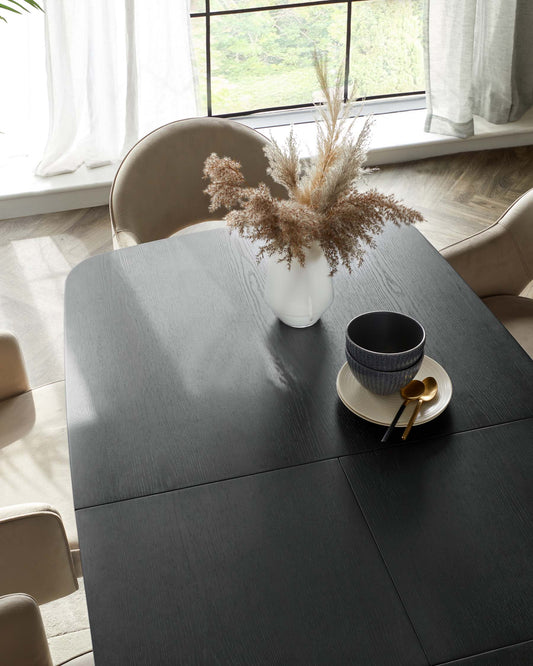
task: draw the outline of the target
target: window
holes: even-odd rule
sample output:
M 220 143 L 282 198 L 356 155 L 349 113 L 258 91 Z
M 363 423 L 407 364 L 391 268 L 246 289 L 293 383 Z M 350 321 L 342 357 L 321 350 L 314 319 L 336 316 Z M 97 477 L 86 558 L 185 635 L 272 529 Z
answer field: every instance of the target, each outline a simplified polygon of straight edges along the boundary
M 198 76 L 200 110 L 207 115 L 229 116 L 278 109 L 289 109 L 311 106 L 317 86 L 312 61 L 313 50 L 326 55 L 333 66 L 344 61 L 345 97 L 354 82 L 357 96 L 372 99 L 394 96 L 422 94 L 424 90 L 424 73 L 422 40 L 423 0 L 256 0 L 191 0 L 191 20 L 194 54 Z

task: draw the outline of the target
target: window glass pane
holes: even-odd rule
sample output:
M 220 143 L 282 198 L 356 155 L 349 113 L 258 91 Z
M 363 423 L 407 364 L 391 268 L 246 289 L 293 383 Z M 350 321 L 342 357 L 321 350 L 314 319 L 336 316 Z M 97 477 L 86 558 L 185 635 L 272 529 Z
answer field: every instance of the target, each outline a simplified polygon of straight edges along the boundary
M 206 47 L 205 24 L 205 18 L 191 18 L 191 33 L 193 53 L 193 58 L 196 76 L 198 111 L 199 115 L 207 115 L 207 93 L 206 70 Z
M 369 0 L 352 3 L 351 57 L 350 62 L 350 80 L 355 82 L 357 97 L 425 90 L 423 51 L 423 0 Z
M 190 13 L 192 14 L 196 13 L 205 12 L 205 0 L 190 0 Z
M 342 62 L 345 51 L 346 19 L 346 3 L 338 4 L 282 9 L 233 15 L 213 16 L 211 20 L 211 54 L 213 114 L 233 113 L 263 108 L 309 103 L 315 95 L 317 85 L 311 57 L 315 48 L 321 53 L 328 54 L 329 60 L 335 67 Z

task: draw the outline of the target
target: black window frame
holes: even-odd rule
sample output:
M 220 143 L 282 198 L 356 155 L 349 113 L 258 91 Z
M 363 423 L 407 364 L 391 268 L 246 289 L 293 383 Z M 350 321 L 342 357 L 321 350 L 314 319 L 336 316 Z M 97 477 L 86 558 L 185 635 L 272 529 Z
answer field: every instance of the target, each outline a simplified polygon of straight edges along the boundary
M 234 118 L 279 111 L 286 111 L 302 109 L 310 109 L 314 106 L 312 102 L 307 103 L 263 108 L 218 114 L 213 114 L 212 103 L 211 58 L 211 16 L 233 15 L 312 6 L 329 5 L 347 5 L 346 44 L 344 60 L 343 102 L 348 101 L 349 94 L 350 57 L 351 49 L 352 5 L 357 2 L 366 2 L 371 0 L 309 0 L 300 2 L 288 3 L 281 2 L 271 5 L 262 5 L 248 8 L 219 10 L 211 11 L 211 0 L 204 0 L 205 6 L 205 11 L 190 13 L 190 18 L 205 18 L 206 79 L 207 109 L 207 116 Z M 394 99 L 425 95 L 424 90 L 366 96 L 365 101 Z M 353 101 L 363 101 L 362 97 Z

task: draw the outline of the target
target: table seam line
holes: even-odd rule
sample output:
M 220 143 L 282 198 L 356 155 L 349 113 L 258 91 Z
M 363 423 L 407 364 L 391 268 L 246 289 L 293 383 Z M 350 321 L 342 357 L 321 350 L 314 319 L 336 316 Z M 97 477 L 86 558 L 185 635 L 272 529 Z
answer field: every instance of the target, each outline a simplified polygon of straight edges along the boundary
M 294 469 L 300 467 L 331 461 L 340 460 L 340 456 L 335 455 L 330 457 L 283 466 L 245 474 L 241 474 L 224 478 L 179 487 L 136 496 L 118 499 L 79 507 L 75 507 L 75 511 L 101 507 L 119 503 L 157 496 L 191 489 L 250 477 L 277 472 L 283 470 Z
M 498 652 L 502 650 L 528 644 L 533 642 L 533 638 L 525 639 L 525 640 L 514 643 L 504 645 L 479 652 L 474 653 L 465 655 L 452 660 L 442 661 L 436 662 L 430 666 L 447 666 L 448 664 L 452 665 L 466 659 L 471 659 L 476 658 L 480 656 L 487 655 Z
M 470 432 L 478 430 L 484 430 L 492 428 L 496 428 L 505 425 L 528 420 L 533 420 L 533 413 L 532 415 L 501 421 L 497 423 L 488 424 L 470 428 L 466 428 L 463 430 L 459 430 L 448 433 L 432 434 L 428 435 L 427 439 L 433 439 L 437 437 L 441 437 L 454 435 L 458 435 L 463 433 Z M 410 440 L 413 441 L 421 441 L 419 440 Z
M 388 450 L 402 448 L 411 445 L 423 444 L 424 442 L 444 437 L 450 437 L 478 431 L 481 431 L 530 420 L 533 421 L 533 416 L 529 416 L 493 424 L 465 429 L 447 433 L 438 433 L 429 435 L 424 438 L 423 437 L 415 438 L 390 444 L 387 446 L 339 455 L 339 459 L 359 455 L 371 453 L 377 453 Z
M 400 594 L 399 590 L 377 541 L 373 531 L 365 514 L 354 489 L 339 457 L 338 462 L 349 488 L 359 509 L 374 544 L 385 569 L 412 629 L 428 665 L 431 666 L 431 662 L 426 651 L 405 604 L 403 599 Z
M 75 507 L 75 511 L 105 506 L 121 502 L 131 501 L 137 499 L 141 499 L 198 487 L 206 486 L 218 483 L 279 471 L 283 469 L 289 469 L 334 460 L 341 460 L 346 458 L 396 449 L 402 448 L 411 445 L 416 445 L 442 437 L 460 435 L 465 433 L 501 427 L 510 424 L 529 420 L 533 420 L 532 416 L 521 418 L 490 425 L 478 427 L 450 433 L 431 435 L 424 439 L 414 439 L 409 441 L 401 442 L 383 447 L 347 453 L 339 454 L 327 457 L 283 466 L 266 469 L 255 472 L 245 473 L 218 479 L 211 481 L 206 481 L 134 496 L 117 499 Z

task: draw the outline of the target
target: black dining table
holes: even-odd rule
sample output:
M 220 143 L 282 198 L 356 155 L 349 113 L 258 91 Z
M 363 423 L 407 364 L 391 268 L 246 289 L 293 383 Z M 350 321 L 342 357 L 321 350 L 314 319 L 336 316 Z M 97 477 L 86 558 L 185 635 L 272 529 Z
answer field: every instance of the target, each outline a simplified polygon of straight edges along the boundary
M 73 490 L 95 660 L 103 666 L 118 664 L 315 664 L 500 666 L 533 664 L 533 361 L 417 229 L 389 225 L 367 252 L 363 264 L 334 275 L 334 302 L 317 324 L 307 329 L 293 329 L 278 321 L 263 300 L 265 272 L 253 246 L 225 228 L 180 236 L 92 257 L 75 268 L 68 278 L 65 301 L 66 398 Z M 437 419 L 414 427 L 405 443 L 397 430 L 385 445 L 380 442 L 385 428 L 356 416 L 341 403 L 336 391 L 336 376 L 343 365 L 345 325 L 356 315 L 371 310 L 394 310 L 416 317 L 426 329 L 426 354 L 445 367 L 454 388 L 449 406 Z

